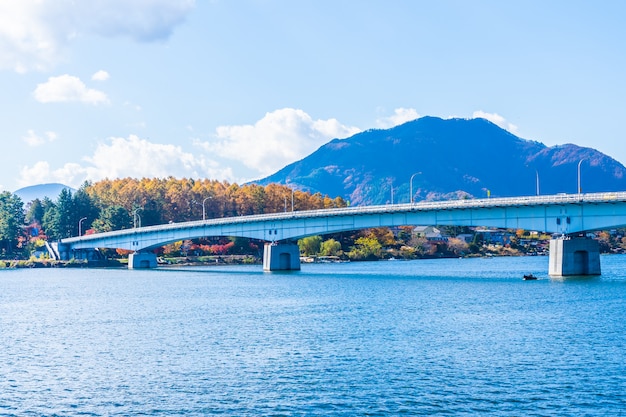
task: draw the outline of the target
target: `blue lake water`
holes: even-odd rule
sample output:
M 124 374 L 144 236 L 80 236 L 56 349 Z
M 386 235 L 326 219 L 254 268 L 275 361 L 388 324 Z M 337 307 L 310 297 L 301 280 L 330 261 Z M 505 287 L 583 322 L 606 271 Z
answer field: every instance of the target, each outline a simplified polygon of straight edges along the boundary
M 602 256 L 603 276 L 557 280 L 547 278 L 548 260 L 544 257 L 461 259 L 332 264 L 304 264 L 300 273 L 263 273 L 260 266 L 207 267 L 151 270 L 67 269 L 0 270 L 0 415 L 5 416 L 173 416 L 212 415 L 245 416 L 386 416 L 391 415 L 626 416 L 626 255 Z M 531 272 L 539 276 L 538 281 L 522 281 L 522 275 Z

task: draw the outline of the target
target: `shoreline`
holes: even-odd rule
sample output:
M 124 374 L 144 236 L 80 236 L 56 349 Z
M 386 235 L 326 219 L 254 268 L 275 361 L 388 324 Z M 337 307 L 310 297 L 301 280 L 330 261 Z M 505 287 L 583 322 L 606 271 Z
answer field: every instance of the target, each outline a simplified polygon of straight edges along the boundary
M 127 268 L 127 259 L 110 259 L 90 261 L 82 260 L 59 261 L 48 259 L 30 259 L 28 260 L 0 260 L 0 271 L 4 269 L 47 268 Z M 166 257 L 158 256 L 158 267 L 205 266 L 248 265 L 262 265 L 262 258 L 251 255 L 214 255 L 210 256 Z M 337 263 L 391 261 L 402 261 L 428 259 L 473 258 L 480 257 L 484 258 L 499 257 L 538 256 L 527 254 L 481 254 L 470 254 L 463 256 L 431 256 L 416 258 L 408 258 L 396 257 L 372 259 L 354 260 L 331 256 L 300 256 L 301 264 L 314 263 Z

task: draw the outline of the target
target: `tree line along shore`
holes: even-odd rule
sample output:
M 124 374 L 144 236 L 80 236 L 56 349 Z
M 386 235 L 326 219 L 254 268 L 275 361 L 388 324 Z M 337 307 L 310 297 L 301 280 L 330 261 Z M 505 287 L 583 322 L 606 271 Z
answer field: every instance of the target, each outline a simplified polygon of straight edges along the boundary
M 263 186 L 252 184 L 240 185 L 211 180 L 178 179 L 170 177 L 163 179 L 127 179 L 105 180 L 94 183 L 85 182 L 76 192 L 64 188 L 55 200 L 49 198 L 37 199 L 25 203 L 16 195 L 9 192 L 0 192 L 0 268 L 49 266 L 56 267 L 85 266 L 79 261 L 59 262 L 48 259 L 44 242 L 74 236 L 160 224 L 223 217 L 342 207 L 349 205 L 345 199 L 297 190 L 278 184 Z M 322 236 L 311 236 L 298 240 L 301 255 L 309 260 L 325 257 L 347 261 L 485 256 L 546 255 L 550 236 L 532 231 L 518 230 L 490 230 L 466 227 L 437 227 L 433 225 L 369 229 Z M 210 238 L 176 242 L 158 249 L 157 254 L 164 265 L 192 263 L 213 264 L 245 262 L 249 263 L 260 262 L 264 242 L 251 239 L 228 237 Z M 626 248 L 625 231 L 618 229 L 595 233 L 603 253 L 622 253 Z M 104 266 L 123 265 L 130 251 L 103 249 Z

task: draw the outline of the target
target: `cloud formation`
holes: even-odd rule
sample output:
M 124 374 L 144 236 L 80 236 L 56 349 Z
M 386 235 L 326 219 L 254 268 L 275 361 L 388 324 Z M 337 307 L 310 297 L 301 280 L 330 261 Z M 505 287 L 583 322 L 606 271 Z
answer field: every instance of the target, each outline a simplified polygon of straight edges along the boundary
M 509 122 L 502 116 L 496 113 L 487 113 L 481 110 L 473 112 L 472 118 L 483 118 L 510 132 L 516 135 L 519 127 Z
M 169 176 L 199 178 L 232 178 L 233 174 L 229 168 L 220 168 L 218 164 L 202 155 L 197 155 L 184 151 L 180 146 L 154 143 L 131 134 L 128 138 L 117 137 L 111 138 L 97 146 L 92 156 L 83 158 L 83 163 L 67 163 L 61 168 L 52 168 L 48 162 L 40 161 L 31 166 L 26 166 L 21 169 L 19 182 L 20 186 L 24 186 L 48 182 L 59 182 L 74 187 L 80 186 L 85 180 L 98 181 L 107 178 L 120 178 L 129 177 L 140 178 L 165 177 Z
M 203 158 L 198 158 L 191 153 L 184 152 L 180 146 L 153 143 L 134 135 L 131 135 L 127 138 L 116 137 L 109 139 L 109 143 L 99 143 L 93 156 L 84 159 L 92 165 L 88 169 L 90 179 L 130 177 L 166 177 L 170 175 L 179 176 L 192 175 L 196 177 L 200 175 L 204 165 Z
M 223 126 L 218 128 L 213 142 L 203 142 L 195 140 L 194 145 L 205 152 L 187 152 L 182 147 L 169 144 L 157 144 L 132 134 L 128 138 L 114 137 L 98 144 L 92 156 L 84 157 L 82 163 L 68 163 L 60 168 L 52 168 L 48 162 L 41 161 L 21 169 L 19 183 L 23 186 L 53 181 L 77 187 L 86 180 L 97 181 L 106 178 L 141 177 L 182 177 L 223 179 L 232 181 L 236 179 L 231 167 L 234 160 L 250 168 L 257 177 L 270 174 L 288 164 L 306 156 L 333 138 L 343 138 L 359 132 L 358 128 L 344 126 L 335 119 L 314 120 L 302 110 L 285 108 L 268 113 L 253 125 Z M 209 155 L 225 158 L 221 163 L 211 159 Z M 33 142 L 39 137 L 32 132 Z
M 361 131 L 361 129 L 342 125 L 337 119 L 315 120 L 301 109 L 284 108 L 268 113 L 253 125 L 221 126 L 216 129 L 216 142 L 197 143 L 208 151 L 215 152 L 222 157 L 242 162 L 246 166 L 255 170 L 262 176 L 270 174 L 286 165 L 302 158 L 309 154 L 328 141 L 334 138 L 345 138 Z
M 97 35 L 107 37 L 125 36 L 141 42 L 157 41 L 167 39 L 175 27 L 183 22 L 188 14 L 195 7 L 195 0 L 103 0 L 83 1 L 61 0 L 21 0 L 0 2 L 0 69 L 12 69 L 18 72 L 25 72 L 32 69 L 43 70 L 52 66 L 62 57 L 68 44 L 77 37 L 88 35 Z
M 58 135 L 54 132 L 50 131 L 45 132 L 43 136 L 38 135 L 33 129 L 27 131 L 27 134 L 21 138 L 27 145 L 31 147 L 35 147 L 40 146 L 48 142 L 51 142 L 57 139 Z
M 410 121 L 414 120 L 420 117 L 416 110 L 412 108 L 396 108 L 393 115 L 377 119 L 376 124 L 378 128 L 384 129 L 388 129 L 404 123 Z
M 41 103 L 68 102 L 80 102 L 95 105 L 108 103 L 109 101 L 106 94 L 98 90 L 88 88 L 78 77 L 72 76 L 66 74 L 56 77 L 50 77 L 46 83 L 38 84 L 33 94 L 36 100 Z
M 108 72 L 103 70 L 100 70 L 98 71 L 92 75 L 91 79 L 95 81 L 105 81 L 109 79 L 110 77 L 109 73 Z

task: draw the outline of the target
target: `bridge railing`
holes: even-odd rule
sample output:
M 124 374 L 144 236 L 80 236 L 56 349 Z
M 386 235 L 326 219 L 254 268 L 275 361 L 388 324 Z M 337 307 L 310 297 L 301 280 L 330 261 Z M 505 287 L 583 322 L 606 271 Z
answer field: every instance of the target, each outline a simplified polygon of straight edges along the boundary
M 92 235 L 63 239 L 66 243 L 95 239 L 161 230 L 174 230 L 188 228 L 260 221 L 267 222 L 296 218 L 307 218 L 394 212 L 398 213 L 425 210 L 443 210 L 532 205 L 561 204 L 570 204 L 618 201 L 626 201 L 626 192 L 610 192 L 606 193 L 572 194 L 565 194 L 500 198 L 472 199 L 422 202 L 368 206 L 358 206 L 302 211 L 294 211 L 223 218 L 218 218 L 180 223 L 173 223 L 107 232 Z

